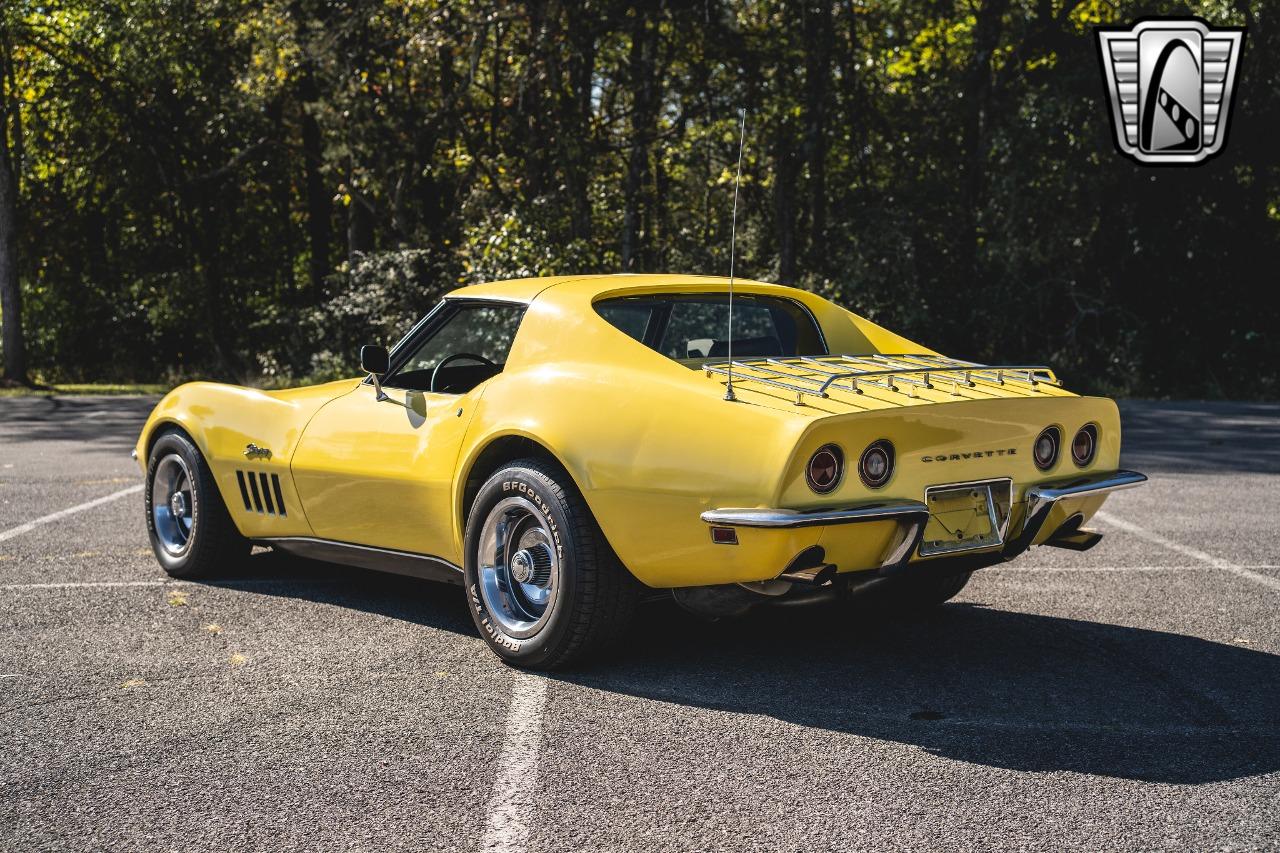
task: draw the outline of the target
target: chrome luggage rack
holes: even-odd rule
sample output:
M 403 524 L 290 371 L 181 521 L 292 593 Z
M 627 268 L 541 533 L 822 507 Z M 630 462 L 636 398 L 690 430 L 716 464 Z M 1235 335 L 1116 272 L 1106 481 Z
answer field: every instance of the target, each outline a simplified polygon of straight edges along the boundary
M 795 394 L 795 405 L 804 405 L 804 396 L 827 399 L 832 391 L 848 391 L 857 395 L 864 394 L 864 385 L 916 398 L 918 389 L 939 390 L 935 382 L 949 387 L 950 396 L 962 396 L 961 388 L 978 388 L 982 385 L 1002 386 L 1011 382 L 1023 385 L 1033 392 L 1043 393 L 1038 385 L 1061 386 L 1051 367 L 1043 366 L 1009 365 L 986 365 L 931 355 L 874 355 L 843 355 L 807 357 L 758 358 L 703 366 L 706 375 L 732 375 L 734 382 L 749 382 L 779 388 Z

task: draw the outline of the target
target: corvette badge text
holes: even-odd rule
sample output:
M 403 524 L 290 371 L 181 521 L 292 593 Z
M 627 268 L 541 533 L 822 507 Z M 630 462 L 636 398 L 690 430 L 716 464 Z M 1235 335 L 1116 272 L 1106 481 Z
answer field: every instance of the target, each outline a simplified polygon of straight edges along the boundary
M 957 461 L 997 456 L 1010 456 L 1018 454 L 1016 448 L 984 450 L 950 454 L 942 454 L 934 456 L 922 456 L 922 463 L 938 462 Z
M 1144 165 L 1195 165 L 1221 152 L 1225 145 L 1245 28 L 1211 26 L 1196 18 L 1144 19 L 1129 27 L 1105 26 L 1095 30 L 1110 112 L 1115 143 L 1120 153 Z

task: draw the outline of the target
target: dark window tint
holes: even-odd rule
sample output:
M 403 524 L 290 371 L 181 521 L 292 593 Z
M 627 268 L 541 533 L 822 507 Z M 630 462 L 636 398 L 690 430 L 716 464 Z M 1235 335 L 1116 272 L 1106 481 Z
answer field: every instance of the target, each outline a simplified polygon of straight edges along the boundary
M 728 354 L 728 294 L 634 297 L 606 300 L 596 305 L 596 310 L 605 320 L 637 340 L 673 359 L 725 358 Z M 783 298 L 751 295 L 735 296 L 733 314 L 734 330 L 733 357 L 771 357 L 826 354 L 826 349 L 819 329 L 811 314 L 799 304 Z
M 597 305 L 597 312 L 611 324 L 638 341 L 643 341 L 652 310 L 648 305 L 630 304 L 626 301 L 619 300 Z
M 466 303 L 448 308 L 448 313 L 426 339 L 415 344 L 412 353 L 384 383 L 389 386 L 414 390 L 431 390 L 431 377 L 435 376 L 435 390 L 448 393 L 462 393 L 502 370 L 526 306 L 520 305 Z M 458 356 L 449 361 L 437 374 L 436 368 L 452 356 Z

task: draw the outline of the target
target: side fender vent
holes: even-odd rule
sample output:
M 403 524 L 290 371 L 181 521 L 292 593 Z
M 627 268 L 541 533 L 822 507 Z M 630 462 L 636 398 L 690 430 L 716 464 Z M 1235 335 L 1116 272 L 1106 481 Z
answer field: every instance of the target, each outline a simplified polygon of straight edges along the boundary
M 278 474 L 236 470 L 236 476 L 245 511 L 284 517 L 288 516 Z

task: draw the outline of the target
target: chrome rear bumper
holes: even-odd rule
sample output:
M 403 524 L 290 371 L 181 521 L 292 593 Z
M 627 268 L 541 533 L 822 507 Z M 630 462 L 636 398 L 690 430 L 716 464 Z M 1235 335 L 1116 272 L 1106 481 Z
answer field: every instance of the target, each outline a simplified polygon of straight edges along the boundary
M 721 509 L 702 512 L 701 519 L 706 523 L 718 526 L 773 528 L 793 528 L 891 520 L 908 521 L 922 513 L 927 519 L 928 513 L 924 503 L 904 500 L 863 504 L 847 508 L 809 510 L 805 511 L 786 509 Z
M 714 526 L 780 529 L 886 521 L 899 523 L 901 534 L 883 558 L 879 567 L 881 573 L 893 573 L 904 567 L 915 552 L 930 516 L 925 504 L 917 501 L 895 500 L 875 502 L 837 509 L 799 510 L 771 508 L 737 508 L 708 510 L 701 514 L 701 521 Z M 1021 531 L 998 551 L 989 552 L 992 563 L 1010 560 L 1027 550 L 1040 533 L 1056 503 L 1066 499 L 1095 496 L 1140 485 L 1148 480 L 1145 475 L 1133 471 L 1119 470 L 1103 474 L 1092 474 L 1030 487 L 1024 495 L 1025 512 Z
M 1044 484 L 1028 489 L 1025 496 L 1026 509 L 1021 532 L 1004 546 L 1000 554 L 1004 560 L 1010 560 L 1028 549 L 1039 534 L 1055 504 L 1064 499 L 1095 496 L 1140 485 L 1149 479 L 1144 475 L 1135 471 L 1119 470 L 1108 474 L 1096 475 L 1084 475 L 1073 479 Z

